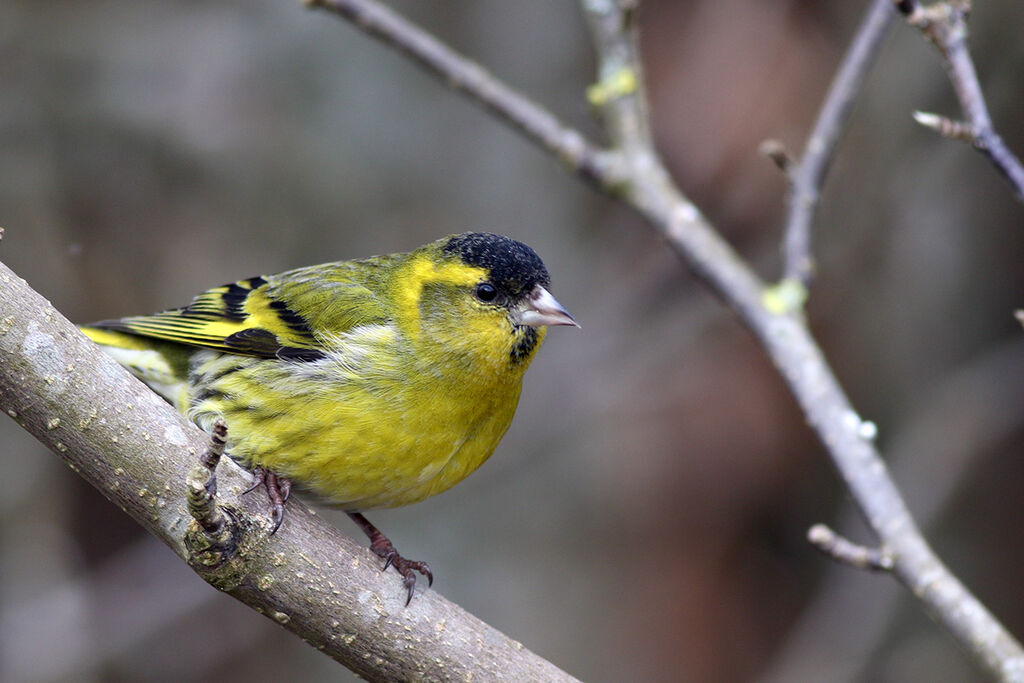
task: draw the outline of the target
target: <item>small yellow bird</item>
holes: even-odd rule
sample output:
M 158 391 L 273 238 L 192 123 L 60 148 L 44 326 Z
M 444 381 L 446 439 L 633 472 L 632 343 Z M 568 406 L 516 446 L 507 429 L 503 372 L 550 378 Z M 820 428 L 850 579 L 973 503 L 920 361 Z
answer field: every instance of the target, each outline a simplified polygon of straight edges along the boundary
M 254 487 L 264 484 L 271 500 L 274 530 L 280 525 L 291 484 L 346 512 L 370 538 L 372 550 L 402 575 L 410 601 L 419 571 L 433 581 L 427 563 L 405 560 L 359 510 L 408 505 L 446 490 L 474 471 L 490 456 L 510 425 L 519 399 L 523 375 L 544 338 L 547 326 L 577 324 L 549 292 L 550 278 L 542 261 L 530 247 L 506 237 L 479 232 L 445 237 L 411 252 L 300 268 L 277 275 L 255 277 L 207 290 L 181 309 L 99 322 L 80 329 L 124 366 L 208 433 L 220 417 L 228 426 L 227 452 L 256 476 Z

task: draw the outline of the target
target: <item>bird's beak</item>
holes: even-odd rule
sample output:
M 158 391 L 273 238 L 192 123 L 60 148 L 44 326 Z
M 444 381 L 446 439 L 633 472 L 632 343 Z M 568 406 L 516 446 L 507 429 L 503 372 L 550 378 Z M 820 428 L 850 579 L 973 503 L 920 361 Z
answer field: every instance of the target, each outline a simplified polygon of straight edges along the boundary
M 544 287 L 536 285 L 524 302 L 513 311 L 513 319 L 516 324 L 533 327 L 564 325 L 580 326 L 569 313 Z

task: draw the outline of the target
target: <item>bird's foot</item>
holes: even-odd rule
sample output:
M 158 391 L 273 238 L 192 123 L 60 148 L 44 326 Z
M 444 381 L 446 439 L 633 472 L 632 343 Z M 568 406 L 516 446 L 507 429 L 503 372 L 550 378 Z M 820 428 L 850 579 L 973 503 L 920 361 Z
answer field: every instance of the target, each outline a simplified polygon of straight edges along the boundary
M 280 476 L 270 470 L 258 466 L 252 469 L 253 479 L 253 484 L 243 492 L 244 496 L 262 485 L 266 490 L 271 503 L 271 518 L 272 524 L 271 535 L 277 531 L 283 521 L 285 504 L 291 492 L 291 483 L 289 479 Z
M 383 571 L 392 566 L 403 576 L 403 584 L 407 591 L 406 606 L 410 603 L 415 591 L 415 587 L 417 580 L 416 571 L 428 578 L 428 585 L 432 585 L 433 576 L 427 562 L 409 560 L 401 556 L 395 548 L 391 541 L 361 514 L 356 512 L 347 512 L 348 516 L 360 527 L 370 540 L 370 549 L 385 561 Z

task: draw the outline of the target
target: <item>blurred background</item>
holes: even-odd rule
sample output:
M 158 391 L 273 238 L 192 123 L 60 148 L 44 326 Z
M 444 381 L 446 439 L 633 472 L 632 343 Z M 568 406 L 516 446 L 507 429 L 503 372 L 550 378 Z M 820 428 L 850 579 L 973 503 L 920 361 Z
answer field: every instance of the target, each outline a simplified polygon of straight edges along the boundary
M 832 565 L 804 542 L 807 527 L 823 521 L 870 543 L 819 443 L 753 340 L 636 216 L 567 175 L 559 164 L 395 55 L 341 22 L 293 2 L 3 1 L 0 17 L 0 257 L 71 319 L 79 322 L 177 307 L 208 286 L 303 265 L 409 249 L 453 231 L 488 230 L 520 238 L 540 252 L 553 275 L 555 294 L 582 323 L 582 330 L 554 330 L 529 373 L 517 419 L 495 456 L 465 483 L 420 505 L 371 515 L 407 556 L 430 560 L 440 592 L 566 670 L 587 681 L 980 681 L 956 645 L 890 579 Z M 808 307 L 811 325 L 859 412 L 879 426 L 879 445 L 938 553 L 1015 634 L 1024 636 L 1024 605 L 1019 568 L 1024 561 L 1024 337 L 1011 312 L 1024 304 L 1024 209 L 980 154 L 916 126 L 912 110 L 959 114 L 938 57 L 917 33 L 897 23 L 863 93 L 825 191 L 815 233 L 819 272 Z M 211 588 L 8 419 L 0 423 L 0 681 L 350 680 L 352 675 L 281 628 Z M 775 279 L 786 183 L 756 149 L 763 138 L 780 138 L 796 155 L 867 2 L 644 0 L 638 13 L 657 141 L 680 185 L 766 279 Z M 403 1 L 393 5 L 596 139 L 601 134 L 584 100 L 594 62 L 575 2 Z M 998 130 L 1017 153 L 1024 153 L 1024 3 L 980 3 L 971 20 L 973 52 Z M 363 540 L 341 514 L 337 525 Z

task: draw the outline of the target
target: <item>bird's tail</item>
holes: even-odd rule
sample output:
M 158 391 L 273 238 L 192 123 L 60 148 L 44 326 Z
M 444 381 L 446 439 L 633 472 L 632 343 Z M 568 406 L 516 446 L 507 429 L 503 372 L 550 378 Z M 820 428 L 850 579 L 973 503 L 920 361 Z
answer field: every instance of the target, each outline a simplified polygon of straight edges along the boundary
M 189 358 L 194 349 L 178 344 L 103 328 L 102 323 L 78 327 L 81 331 L 121 365 L 182 412 L 188 407 L 189 399 L 187 386 Z

